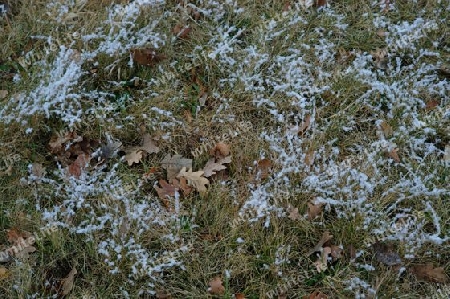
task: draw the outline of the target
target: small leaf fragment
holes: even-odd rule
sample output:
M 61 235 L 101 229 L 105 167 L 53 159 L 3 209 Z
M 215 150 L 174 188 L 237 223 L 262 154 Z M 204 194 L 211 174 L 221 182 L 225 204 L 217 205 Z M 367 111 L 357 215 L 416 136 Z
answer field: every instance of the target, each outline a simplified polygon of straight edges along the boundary
M 220 295 L 224 294 L 225 291 L 225 287 L 222 285 L 223 283 L 220 277 L 217 277 L 215 278 L 209 282 L 209 285 L 208 292 L 215 295 Z

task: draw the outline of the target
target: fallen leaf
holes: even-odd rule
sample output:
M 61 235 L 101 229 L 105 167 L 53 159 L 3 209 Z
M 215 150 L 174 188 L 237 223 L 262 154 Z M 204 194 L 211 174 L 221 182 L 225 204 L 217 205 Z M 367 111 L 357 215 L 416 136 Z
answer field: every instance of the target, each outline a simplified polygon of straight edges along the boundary
M 82 172 L 86 167 L 90 160 L 90 158 L 88 155 L 84 154 L 80 154 L 77 158 L 73 163 L 69 165 L 68 170 L 69 174 L 70 174 L 75 177 L 78 178 L 80 177 Z
M 397 148 L 396 148 L 392 149 L 393 150 L 387 152 L 388 156 L 393 159 L 397 164 L 398 162 L 399 164 L 400 160 L 398 153 L 397 153 L 399 149 Z
M 4 279 L 4 278 L 8 277 L 8 272 L 7 268 L 3 267 L 0 267 L 0 280 Z
M 157 53 L 155 49 L 151 48 L 145 48 L 143 49 L 135 49 L 131 50 L 131 55 L 134 61 L 138 64 L 146 66 L 152 66 L 158 63 L 167 58 L 165 55 L 159 54 Z
M 315 262 L 314 263 L 318 272 L 319 273 L 320 273 L 327 270 L 328 268 L 328 256 L 331 252 L 331 248 L 329 247 L 324 247 L 322 250 L 320 258 Z
M 284 12 L 289 11 L 292 7 L 289 1 L 286 1 L 283 6 L 283 7 L 282 11 Z
M 39 179 L 43 177 L 45 174 L 45 167 L 40 163 L 33 163 L 31 169 L 31 174 L 35 176 L 35 177 Z
M 328 241 L 332 239 L 333 235 L 330 235 L 329 231 L 325 231 L 322 236 L 318 243 L 316 244 L 314 248 L 309 251 L 307 255 L 309 256 L 315 252 L 321 251 L 322 246 Z
M 161 162 L 161 166 L 167 171 L 167 179 L 169 180 L 177 177 L 178 174 L 183 167 L 188 168 L 192 168 L 192 159 L 188 159 L 184 158 L 183 159 L 181 155 L 176 155 L 172 156 L 168 153 Z
M 327 0 L 317 0 L 316 5 L 318 7 L 323 7 L 327 5 Z
M 302 125 L 298 132 L 299 135 L 303 135 L 309 128 L 310 127 L 310 123 L 311 117 L 309 113 L 308 115 L 306 115 L 305 119 L 302 123 Z
M 172 185 L 168 183 L 164 180 L 159 180 L 159 183 L 161 187 L 162 188 L 155 186 L 154 187 L 156 190 L 160 199 L 167 199 L 167 196 L 174 197 L 177 190 L 177 188 Z
M 115 141 L 109 140 L 106 144 L 101 147 L 100 152 L 100 158 L 104 160 L 106 160 L 112 158 L 117 150 L 122 146 L 122 143 L 119 141 Z
M 295 220 L 294 221 L 299 219 L 300 217 L 298 210 L 298 208 L 296 208 L 290 207 L 288 211 L 289 212 L 289 216 L 288 216 L 291 220 Z
M 386 36 L 386 31 L 385 31 L 382 29 L 378 29 L 376 33 L 378 35 L 376 36 L 382 37 L 382 38 Z
M 437 107 L 438 107 L 440 103 L 441 102 L 435 99 L 430 99 L 432 100 L 427 101 L 426 105 L 425 110 L 432 110 Z
M 183 39 L 187 39 L 189 35 L 192 30 L 193 29 L 188 26 L 184 26 L 180 24 L 177 24 L 173 29 L 173 34 L 175 34 L 178 38 Z
M 327 299 L 328 297 L 328 296 L 324 294 L 319 291 L 315 290 L 317 291 L 315 291 L 309 295 L 303 296 L 303 299 Z
M 180 171 L 176 178 L 183 177 L 187 179 L 189 184 L 199 191 L 201 193 L 206 192 L 207 190 L 206 185 L 210 184 L 209 183 L 208 179 L 202 176 L 204 172 L 202 171 L 192 172 L 192 171 L 191 167 L 190 169 L 186 171 L 186 167 L 183 167 Z
M 153 139 L 149 134 L 145 134 L 143 138 L 143 143 L 141 147 L 139 148 L 145 151 L 149 154 L 154 153 L 158 153 L 159 151 L 159 149 L 156 145 Z
M 224 294 L 225 290 L 225 287 L 221 284 L 223 283 L 220 277 L 217 277 L 215 278 L 209 282 L 209 285 L 208 292 L 215 295 L 220 295 Z
M 330 247 L 331 251 L 331 255 L 334 261 L 341 258 L 342 256 L 343 249 L 336 245 L 331 245 Z
M 138 147 L 136 150 L 136 148 L 132 150 L 125 155 L 125 158 L 128 163 L 129 166 L 133 165 L 134 163 L 138 164 L 141 160 L 143 155 L 142 149 L 141 151 Z
M 450 167 L 450 144 L 447 144 L 445 147 L 444 153 L 444 157 L 443 157 L 445 164 L 449 165 Z
M 216 172 L 216 171 L 220 171 L 226 169 L 226 166 L 222 165 L 231 163 L 231 156 L 227 156 L 227 157 L 219 159 L 219 161 L 215 162 L 216 158 L 210 158 L 206 164 L 203 169 L 204 173 L 204 177 L 209 177 L 217 173 Z
M 310 149 L 309 149 L 305 156 L 304 163 L 309 166 L 312 166 L 314 164 L 315 156 L 315 152 L 312 148 Z
M 391 244 L 387 244 L 382 242 L 377 242 L 371 246 L 373 247 L 373 248 L 375 252 L 375 256 L 377 261 L 382 263 L 388 266 L 392 266 L 401 264 L 403 262 L 402 261 L 399 255 L 395 252 L 393 247 Z
M 308 219 L 310 220 L 314 220 L 318 215 L 322 213 L 324 205 L 323 203 L 315 204 L 311 202 L 308 202 Z
M 236 293 L 235 295 L 235 299 L 245 299 L 245 295 L 241 293 Z
M 3 99 L 7 97 L 8 93 L 8 91 L 6 90 L 0 90 L 0 99 Z
M 69 273 L 67 277 L 62 280 L 61 295 L 65 296 L 65 295 L 69 294 L 72 289 L 73 289 L 74 283 L 74 277 L 76 273 L 77 275 L 77 271 L 74 267 Z
M 269 175 L 272 169 L 272 164 L 271 160 L 265 158 L 258 161 L 256 169 L 256 175 L 260 174 L 260 178 L 262 179 L 266 179 Z
M 385 121 L 383 121 L 380 125 L 381 130 L 382 130 L 385 137 L 385 138 L 389 138 L 393 133 L 392 127 Z
M 170 299 L 172 298 L 170 294 L 169 295 L 166 291 L 162 290 L 160 290 L 156 292 L 156 298 L 159 299 Z
M 442 267 L 436 267 L 435 269 L 432 263 L 416 265 L 410 267 L 409 271 L 413 274 L 420 280 L 422 280 L 430 282 L 445 283 L 449 281 L 448 277 L 445 272 L 445 269 Z
M 224 158 L 225 157 L 230 155 L 230 149 L 228 145 L 222 142 L 220 142 L 216 144 L 215 147 L 210 150 L 210 155 L 216 157 L 216 159 Z

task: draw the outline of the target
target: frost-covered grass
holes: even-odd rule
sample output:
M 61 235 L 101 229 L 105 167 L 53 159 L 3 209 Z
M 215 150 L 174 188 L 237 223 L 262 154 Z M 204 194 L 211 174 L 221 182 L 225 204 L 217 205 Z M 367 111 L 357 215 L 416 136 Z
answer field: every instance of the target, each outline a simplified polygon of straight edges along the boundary
M 206 298 L 209 281 L 220 275 L 226 288 L 225 299 L 242 292 L 248 298 L 263 298 L 281 286 L 288 284 L 287 297 L 298 298 L 318 290 L 333 298 L 420 298 L 432 296 L 442 285 L 418 281 L 407 269 L 411 265 L 431 262 L 449 272 L 450 204 L 450 171 L 443 158 L 446 145 L 450 144 L 450 85 L 448 72 L 450 60 L 450 1 L 334 1 L 325 8 L 305 7 L 293 1 L 286 12 L 284 1 L 171 1 L 155 0 L 115 1 L 40 1 L 13 3 L 14 16 L 0 16 L 0 89 L 9 92 L 0 102 L 0 155 L 4 158 L 0 180 L 0 244 L 7 244 L 6 229 L 16 227 L 33 233 L 55 224 L 59 231 L 39 242 L 28 260 L 7 263 L 8 275 L 0 278 L 0 292 L 9 298 L 46 298 L 57 293 L 55 288 L 74 266 L 78 272 L 70 298 L 134 298 L 163 291 L 175 298 Z M 152 188 L 163 175 L 146 181 L 141 177 L 170 153 L 193 159 L 194 170 L 202 168 L 208 159 L 208 152 L 194 158 L 191 153 L 205 141 L 237 129 L 236 123 L 250 121 L 254 130 L 228 139 L 233 156 L 226 179 L 213 181 L 205 198 L 195 194 L 171 199 L 174 209 L 167 209 Z M 74 129 L 78 135 L 103 142 L 119 139 L 125 146 L 138 144 L 142 128 L 159 138 L 160 153 L 151 155 L 140 164 L 130 167 L 117 150 L 106 163 L 88 169 L 78 178 L 72 177 L 47 148 L 53 133 Z M 326 273 L 318 274 L 308 254 L 327 230 L 334 236 L 332 242 L 348 253 L 332 265 Z M 376 240 L 392 242 L 404 263 L 400 269 L 379 263 L 371 246 Z M 150 68 L 137 65 L 130 59 L 130 49 L 149 47 L 168 57 Z M 257 162 L 265 157 L 273 162 L 269 178 L 253 180 Z M 310 201 L 324 204 L 324 212 L 316 220 L 307 220 L 306 213 Z M 172 31 L 176 24 L 189 25 L 192 29 L 188 39 L 177 38 Z M 41 163 L 47 170 L 41 179 L 32 174 L 32 163 Z M 7 157 L 17 155 L 10 173 L 4 172 Z M 300 219 L 288 218 L 290 206 L 299 209 Z M 297 134 L 308 116 L 311 122 L 307 131 Z M 207 93 L 206 103 L 200 106 L 199 89 Z M 399 163 L 385 153 L 397 150 Z M 356 251 L 356 259 L 349 258 L 350 247 Z M 400 222 L 403 228 L 393 230 Z M 23 58 L 32 62 L 28 67 Z

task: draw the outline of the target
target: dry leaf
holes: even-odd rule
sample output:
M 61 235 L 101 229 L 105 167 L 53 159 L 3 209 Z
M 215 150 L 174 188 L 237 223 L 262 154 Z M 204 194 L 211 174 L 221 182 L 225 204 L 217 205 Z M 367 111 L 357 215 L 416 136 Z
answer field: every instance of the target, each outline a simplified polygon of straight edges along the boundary
M 177 24 L 173 29 L 173 34 L 174 34 L 181 39 L 187 39 L 189 35 L 192 30 L 193 29 L 188 26 L 184 26 L 180 24 Z
M 223 158 L 230 155 L 230 149 L 228 145 L 222 142 L 218 142 L 215 147 L 210 150 L 210 155 L 215 157 L 217 159 Z
M 336 245 L 331 245 L 330 247 L 331 251 L 331 255 L 334 261 L 341 258 L 342 256 L 343 249 Z
M 143 143 L 141 147 L 139 148 L 145 151 L 149 154 L 154 153 L 158 153 L 159 151 L 159 149 L 156 145 L 153 139 L 149 134 L 145 134 L 143 138 Z
M 387 152 L 388 156 L 393 159 L 397 164 L 398 162 L 399 164 L 400 160 L 398 153 L 397 153 L 399 149 L 397 148 L 396 148 L 392 149 L 393 150 Z
M 68 170 L 69 174 L 70 174 L 75 177 L 78 178 L 80 177 L 82 172 L 86 167 L 90 160 L 90 159 L 89 155 L 84 154 L 80 154 L 77 158 L 73 163 L 69 165 Z
M 208 179 L 202 176 L 204 172 L 202 171 L 192 172 L 192 168 L 187 171 L 186 172 L 186 167 L 183 167 L 180 171 L 176 178 L 183 177 L 187 179 L 189 184 L 199 191 L 201 193 L 206 192 L 207 190 L 206 185 L 210 184 L 209 183 Z
M 309 295 L 303 296 L 303 299 L 327 299 L 328 297 L 328 296 L 324 294 L 319 291 L 315 290 L 317 291 L 315 291 Z
M 306 115 L 305 119 L 302 123 L 302 125 L 298 132 L 299 135 L 301 135 L 303 134 L 308 130 L 310 126 L 310 123 L 311 117 L 309 113 L 308 115 Z
M 382 242 L 378 242 L 372 245 L 372 246 L 375 252 L 375 256 L 377 261 L 389 266 L 391 266 L 398 265 L 402 263 L 402 261 L 399 255 L 395 252 L 393 247 L 391 244 L 387 244 Z
M 450 144 L 447 144 L 445 147 L 444 153 L 444 157 L 443 158 L 445 163 L 450 166 Z
M 45 174 L 45 167 L 40 163 L 33 163 L 31 169 L 31 174 L 38 178 L 38 179 L 42 178 Z
M 322 213 L 324 205 L 323 203 L 315 204 L 311 203 L 313 202 L 308 202 L 308 219 L 310 220 L 314 220 L 318 215 Z
M 122 143 L 119 141 L 108 141 L 107 144 L 103 145 L 100 150 L 100 157 L 102 160 L 106 160 L 112 158 L 117 150 L 122 146 Z
M 426 281 L 430 282 L 445 283 L 449 281 L 448 276 L 447 276 L 443 267 L 440 267 L 434 268 L 432 263 L 427 263 L 429 264 L 415 265 L 410 267 L 409 271 L 417 277 L 417 279 Z
M 167 199 L 167 196 L 173 197 L 175 196 L 175 192 L 179 190 L 178 189 L 172 185 L 168 183 L 164 180 L 159 180 L 159 183 L 162 188 L 155 186 L 154 187 L 156 190 L 158 194 L 159 198 L 164 200 Z
M 209 285 L 208 292 L 215 295 L 220 295 L 224 294 L 225 290 L 225 287 L 221 284 L 223 283 L 220 277 L 217 277 L 215 278 L 209 282 Z
M 323 7 L 327 5 L 327 0 L 317 0 L 316 5 L 318 7 Z
M 217 173 L 216 172 L 216 171 L 220 171 L 226 169 L 226 166 L 222 165 L 223 164 L 227 164 L 231 163 L 231 156 L 227 156 L 227 157 L 219 159 L 219 161 L 215 162 L 215 158 L 210 158 L 204 167 L 203 172 L 204 170 L 204 177 L 209 177 Z
M 177 175 L 183 167 L 188 168 L 192 168 L 192 159 L 188 159 L 184 158 L 183 159 L 181 155 L 176 155 L 172 156 L 168 153 L 161 162 L 161 166 L 167 171 L 167 179 L 169 180 L 177 177 Z
M 159 299 L 170 299 L 172 298 L 170 294 L 169 295 L 166 291 L 162 290 L 160 290 L 156 292 L 156 298 Z
M 157 54 L 156 50 L 151 48 L 145 48 L 143 49 L 135 49 L 131 50 L 131 55 L 134 61 L 138 64 L 146 66 L 152 66 L 158 63 L 167 58 L 166 56 L 161 54 Z
M 325 231 L 322 236 L 321 240 L 316 244 L 314 248 L 309 251 L 307 255 L 309 256 L 315 252 L 321 251 L 321 249 L 323 245 L 324 244 L 331 239 L 332 239 L 333 235 L 329 235 L 331 234 L 327 231 Z
M 3 99 L 7 97 L 8 93 L 8 91 L 6 90 L 0 90 L 0 99 Z
M 0 280 L 2 280 L 4 278 L 8 277 L 8 272 L 7 268 L 3 267 L 0 267 Z
M 300 217 L 298 210 L 298 208 L 295 208 L 291 207 L 288 209 L 289 215 L 288 217 L 292 220 L 294 220 L 294 221 L 299 219 Z
M 325 247 L 322 249 L 321 256 L 314 264 L 318 272 L 320 273 L 327 270 L 328 260 L 328 256 L 331 252 L 331 248 L 329 247 Z
M 376 33 L 378 35 L 376 36 L 382 37 L 382 38 L 386 36 L 386 32 L 382 29 L 378 29 Z
M 389 138 L 393 133 L 392 127 L 385 121 L 383 121 L 380 125 L 381 128 L 385 137 L 385 138 Z
M 69 273 L 67 277 L 63 279 L 63 281 L 61 289 L 61 295 L 65 296 L 65 295 L 69 294 L 72 289 L 74 285 L 74 277 L 76 273 L 77 275 L 77 271 L 74 267 Z
M 310 149 L 309 149 L 305 156 L 304 163 L 309 166 L 312 166 L 314 164 L 315 156 L 315 152 L 312 148 Z
M 245 295 L 241 293 L 236 293 L 235 295 L 235 299 L 245 299 Z
M 427 101 L 425 109 L 428 110 L 432 110 L 437 107 L 438 107 L 440 103 L 441 102 L 435 99 L 430 99 L 432 100 Z
M 272 168 L 272 164 L 271 160 L 265 158 L 263 159 L 258 161 L 256 174 L 260 173 L 260 178 L 262 179 L 266 179 L 269 175 L 271 171 Z
M 127 161 L 129 166 L 133 165 L 134 163 L 138 164 L 141 160 L 143 155 L 143 151 L 137 148 L 133 149 L 135 150 L 132 150 L 128 153 L 125 156 L 126 161 Z

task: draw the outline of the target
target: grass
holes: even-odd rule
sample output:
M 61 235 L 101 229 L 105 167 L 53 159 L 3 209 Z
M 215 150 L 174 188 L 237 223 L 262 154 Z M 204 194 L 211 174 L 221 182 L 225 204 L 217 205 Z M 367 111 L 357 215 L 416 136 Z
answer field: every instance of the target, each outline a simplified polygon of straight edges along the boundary
M 62 297 L 62 283 L 73 267 L 78 271 L 66 298 L 166 298 L 232 298 L 241 292 L 247 298 L 301 298 L 318 290 L 330 298 L 446 298 L 450 289 L 443 278 L 439 284 L 412 271 L 412 266 L 431 263 L 449 275 L 449 166 L 444 163 L 444 152 L 450 143 L 449 58 L 449 1 L 396 1 L 387 9 L 377 2 L 333 1 L 326 8 L 308 7 L 291 2 L 291 8 L 283 13 L 283 1 L 193 1 L 21 1 L 9 2 L 10 11 L 0 18 L 0 89 L 9 93 L 0 100 L 0 226 L 0 251 L 9 249 L 8 229 L 36 234 L 53 225 L 57 230 L 38 241 L 29 257 L 0 263 L 0 292 L 7 298 Z M 167 175 L 160 163 L 167 154 L 178 154 L 192 160 L 194 172 L 203 168 L 210 157 L 207 150 L 193 157 L 195 150 L 212 141 L 223 141 L 230 146 L 233 161 L 219 175 L 210 179 L 207 193 L 160 199 L 153 186 Z M 78 179 L 64 172 L 81 152 L 51 153 L 49 143 L 56 135 L 71 131 L 94 143 L 90 154 L 112 139 L 123 145 L 101 164 L 93 161 Z M 336 245 L 342 249 L 341 257 L 328 259 L 326 270 L 319 273 L 314 264 L 317 254 L 307 255 L 327 230 L 334 237 L 322 247 Z M 139 145 L 145 132 L 158 139 L 159 152 L 148 155 L 130 167 L 124 158 L 126 149 Z M 130 50 L 149 47 L 166 58 L 152 66 L 130 65 Z M 379 260 L 373 245 L 378 241 L 389 244 L 402 260 L 402 266 L 389 266 Z M 323 211 L 312 221 L 307 215 L 309 202 L 324 203 Z M 225 291 L 220 295 L 207 293 L 213 278 L 221 277 Z M 258 177 L 258 160 L 269 159 L 272 165 L 266 177 Z M 193 29 L 185 39 L 177 38 L 172 31 L 177 24 Z M 38 180 L 30 172 L 33 162 L 45 166 L 45 174 Z M 241 122 L 250 122 L 253 128 L 247 132 L 238 127 Z M 400 163 L 386 153 L 397 147 Z M 308 117 L 311 123 L 304 132 L 296 133 Z M 383 122 L 393 129 L 388 135 L 380 128 Z M 314 161 L 308 165 L 304 160 L 314 152 Z M 391 230 L 394 224 L 403 225 L 401 230 Z M 231 131 L 236 135 L 219 140 Z M 297 207 L 299 216 L 292 215 L 292 209 Z

